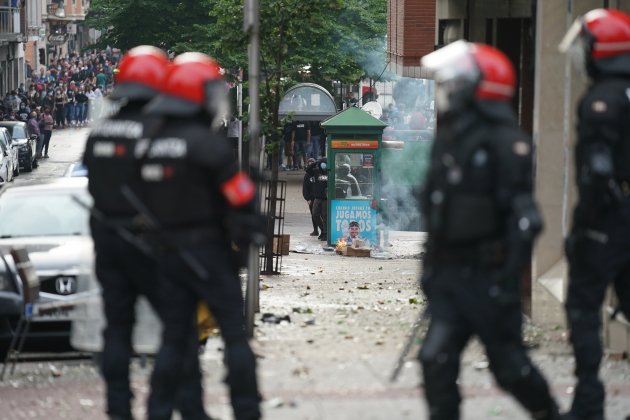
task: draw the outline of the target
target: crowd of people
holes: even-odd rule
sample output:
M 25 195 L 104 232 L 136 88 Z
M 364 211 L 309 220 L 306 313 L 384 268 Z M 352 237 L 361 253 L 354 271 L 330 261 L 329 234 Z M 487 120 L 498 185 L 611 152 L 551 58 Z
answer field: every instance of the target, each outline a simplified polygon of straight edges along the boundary
M 53 129 L 85 126 L 94 118 L 98 117 L 101 110 L 99 98 L 106 96 L 112 88 L 114 76 L 118 60 L 117 50 L 107 49 L 99 51 L 89 51 L 82 54 L 72 53 L 66 56 L 52 56 L 48 66 L 41 66 L 36 72 L 27 60 L 27 80 L 16 89 L 6 93 L 0 102 L 0 120 L 11 121 L 22 121 L 28 123 L 32 133 L 38 135 L 41 139 L 38 145 L 38 158 L 48 158 L 48 148 Z
M 27 77 L 26 84 L 21 84 L 18 89 L 7 92 L 0 103 L 0 119 L 5 120 L 27 121 L 34 110 L 40 118 L 48 110 L 54 117 L 54 128 L 64 128 L 74 126 L 83 126 L 92 118 L 95 111 L 96 98 L 106 96 L 112 86 L 118 56 L 110 50 L 103 50 L 99 52 L 93 51 L 80 54 L 72 53 L 66 56 L 51 56 L 49 66 L 41 66 L 35 71 L 27 61 Z

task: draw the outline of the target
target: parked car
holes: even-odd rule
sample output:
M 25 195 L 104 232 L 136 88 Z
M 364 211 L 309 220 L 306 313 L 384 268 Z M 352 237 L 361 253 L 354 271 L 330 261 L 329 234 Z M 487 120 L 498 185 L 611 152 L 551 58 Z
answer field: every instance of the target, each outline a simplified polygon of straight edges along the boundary
M 0 143 L 3 143 L 9 154 L 11 159 L 12 173 L 12 178 L 19 175 L 19 164 L 18 149 L 12 140 L 11 135 L 7 128 L 0 127 Z
M 27 172 L 31 171 L 38 166 L 37 153 L 37 148 L 38 136 L 32 132 L 27 123 L 20 121 L 0 121 L 0 127 L 4 127 L 9 130 L 12 140 L 11 144 L 13 148 L 17 149 L 18 154 L 19 166 Z
M 75 197 L 90 206 L 91 198 L 87 190 L 87 178 L 61 178 L 42 183 L 8 187 L 0 192 L 0 249 L 25 246 L 40 281 L 40 302 L 60 301 L 67 300 L 81 287 L 80 283 L 93 274 L 93 247 L 89 229 L 89 211 L 75 201 Z M 11 329 L 15 328 L 20 312 L 22 298 L 10 255 L 5 255 L 6 265 L 0 260 L 0 358 L 7 349 L 11 336 Z M 34 322 L 26 342 L 27 349 L 44 350 L 60 349 L 68 351 L 71 325 L 68 313 L 60 313 L 39 319 L 47 322 Z
M 6 183 L 12 181 L 14 177 L 14 152 L 10 145 L 10 136 L 5 128 L 0 128 L 0 186 L 2 186 Z

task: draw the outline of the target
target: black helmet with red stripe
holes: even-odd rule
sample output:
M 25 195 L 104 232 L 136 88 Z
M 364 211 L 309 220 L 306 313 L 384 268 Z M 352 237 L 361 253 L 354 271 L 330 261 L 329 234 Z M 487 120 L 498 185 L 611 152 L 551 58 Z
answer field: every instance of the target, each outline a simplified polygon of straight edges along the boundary
M 594 9 L 577 19 L 566 34 L 559 47 L 561 51 L 570 54 L 576 65 L 582 67 L 586 66 L 588 73 L 593 77 L 599 74 L 630 74 L 630 16 L 618 10 L 612 9 Z

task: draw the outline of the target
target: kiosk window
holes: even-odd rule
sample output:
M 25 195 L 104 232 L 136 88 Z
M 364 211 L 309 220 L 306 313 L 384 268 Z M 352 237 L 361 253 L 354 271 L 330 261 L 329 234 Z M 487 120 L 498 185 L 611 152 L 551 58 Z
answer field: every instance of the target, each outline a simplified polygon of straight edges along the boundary
M 372 198 L 373 188 L 374 155 L 370 153 L 337 153 L 335 157 L 335 198 L 340 199 L 346 198 L 353 199 L 359 199 Z

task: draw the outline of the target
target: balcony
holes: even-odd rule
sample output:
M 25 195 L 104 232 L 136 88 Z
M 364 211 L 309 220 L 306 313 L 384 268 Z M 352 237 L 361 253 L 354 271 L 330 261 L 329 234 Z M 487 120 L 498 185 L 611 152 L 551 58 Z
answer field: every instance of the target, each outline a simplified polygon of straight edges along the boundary
M 20 21 L 20 9 L 6 6 L 0 6 L 0 42 L 20 42 L 23 40 L 23 36 L 21 32 Z

